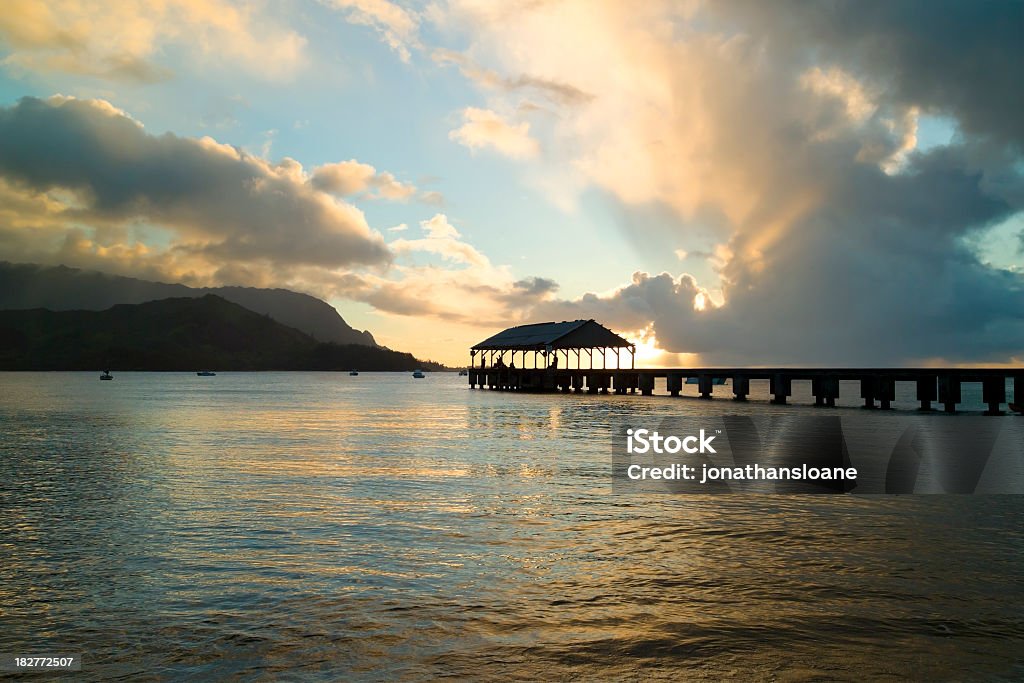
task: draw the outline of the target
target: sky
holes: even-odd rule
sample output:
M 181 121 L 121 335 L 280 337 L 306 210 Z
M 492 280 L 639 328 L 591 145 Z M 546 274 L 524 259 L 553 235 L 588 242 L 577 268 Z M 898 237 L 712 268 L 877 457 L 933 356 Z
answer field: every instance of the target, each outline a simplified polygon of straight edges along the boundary
M 466 364 L 470 345 L 509 325 L 591 317 L 638 343 L 641 365 L 1021 365 L 1024 349 L 1024 2 L 721 0 L 573 1 L 207 0 L 7 0 L 0 16 L 0 259 L 71 266 L 182 284 L 287 287 L 329 300 L 353 327 L 370 330 L 382 345 L 451 364 Z

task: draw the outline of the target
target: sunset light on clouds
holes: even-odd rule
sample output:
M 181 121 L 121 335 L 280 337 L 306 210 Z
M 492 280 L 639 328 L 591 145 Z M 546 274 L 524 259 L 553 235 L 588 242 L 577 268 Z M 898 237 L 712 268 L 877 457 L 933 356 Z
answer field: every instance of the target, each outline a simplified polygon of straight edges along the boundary
M 65 265 L 168 282 L 289 288 L 321 297 L 387 346 L 451 364 L 465 364 L 468 346 L 511 324 L 592 317 L 639 342 L 642 357 L 656 363 L 826 364 L 1005 363 L 1024 357 L 1024 116 L 1022 11 L 1020 3 L 592 2 L 588 1 L 399 3 L 377 0 L 272 3 L 187 0 L 116 3 L 116 11 L 99 11 L 97 2 L 12 0 L 0 16 L 0 260 Z

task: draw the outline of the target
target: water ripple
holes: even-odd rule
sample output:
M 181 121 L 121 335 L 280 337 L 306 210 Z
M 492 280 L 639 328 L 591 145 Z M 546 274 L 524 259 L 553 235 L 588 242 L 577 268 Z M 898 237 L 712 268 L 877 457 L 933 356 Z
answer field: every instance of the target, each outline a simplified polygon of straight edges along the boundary
M 680 411 L 723 411 L 722 404 L 662 398 L 512 395 L 470 391 L 453 375 L 412 382 L 404 375 L 288 373 L 220 374 L 213 383 L 184 375 L 119 373 L 116 382 L 97 382 L 93 373 L 0 374 L 0 650 L 86 652 L 84 680 L 245 679 L 667 679 L 1021 679 L 1024 675 L 1020 644 L 1024 638 L 1024 506 L 1016 496 L 795 497 L 634 496 L 610 492 L 608 427 L 626 415 L 655 421 Z M 729 410 L 795 411 L 803 408 L 728 405 Z

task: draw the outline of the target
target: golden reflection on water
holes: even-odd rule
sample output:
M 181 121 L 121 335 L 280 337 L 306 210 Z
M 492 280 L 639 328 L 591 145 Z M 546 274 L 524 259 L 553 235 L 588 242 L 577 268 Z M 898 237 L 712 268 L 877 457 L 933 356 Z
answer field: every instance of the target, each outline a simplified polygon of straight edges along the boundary
M 75 375 L 0 375 L 0 529 L 1 650 L 70 643 L 92 654 L 84 679 L 146 676 L 235 678 L 279 672 L 318 678 L 374 677 L 579 678 L 781 678 L 788 672 L 811 679 L 889 677 L 1013 678 L 1024 628 L 1020 619 L 1024 508 L 1016 497 L 724 497 L 614 494 L 610 485 L 610 425 L 626 416 L 654 421 L 678 411 L 723 407 L 636 397 L 524 396 L 467 390 L 458 378 L 433 375 L 424 381 L 363 373 L 357 383 L 333 374 L 225 374 L 199 385 L 192 376 L 119 374 L 115 384 Z

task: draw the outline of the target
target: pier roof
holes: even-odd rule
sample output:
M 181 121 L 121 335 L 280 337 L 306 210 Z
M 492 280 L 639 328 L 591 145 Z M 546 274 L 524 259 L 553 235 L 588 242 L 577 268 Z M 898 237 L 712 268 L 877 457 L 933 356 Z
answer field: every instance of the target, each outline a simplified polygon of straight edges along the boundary
M 541 350 L 547 348 L 620 348 L 633 346 L 630 342 L 591 319 L 585 320 L 540 323 L 511 327 L 473 346 L 472 350 L 491 350 L 530 349 Z

